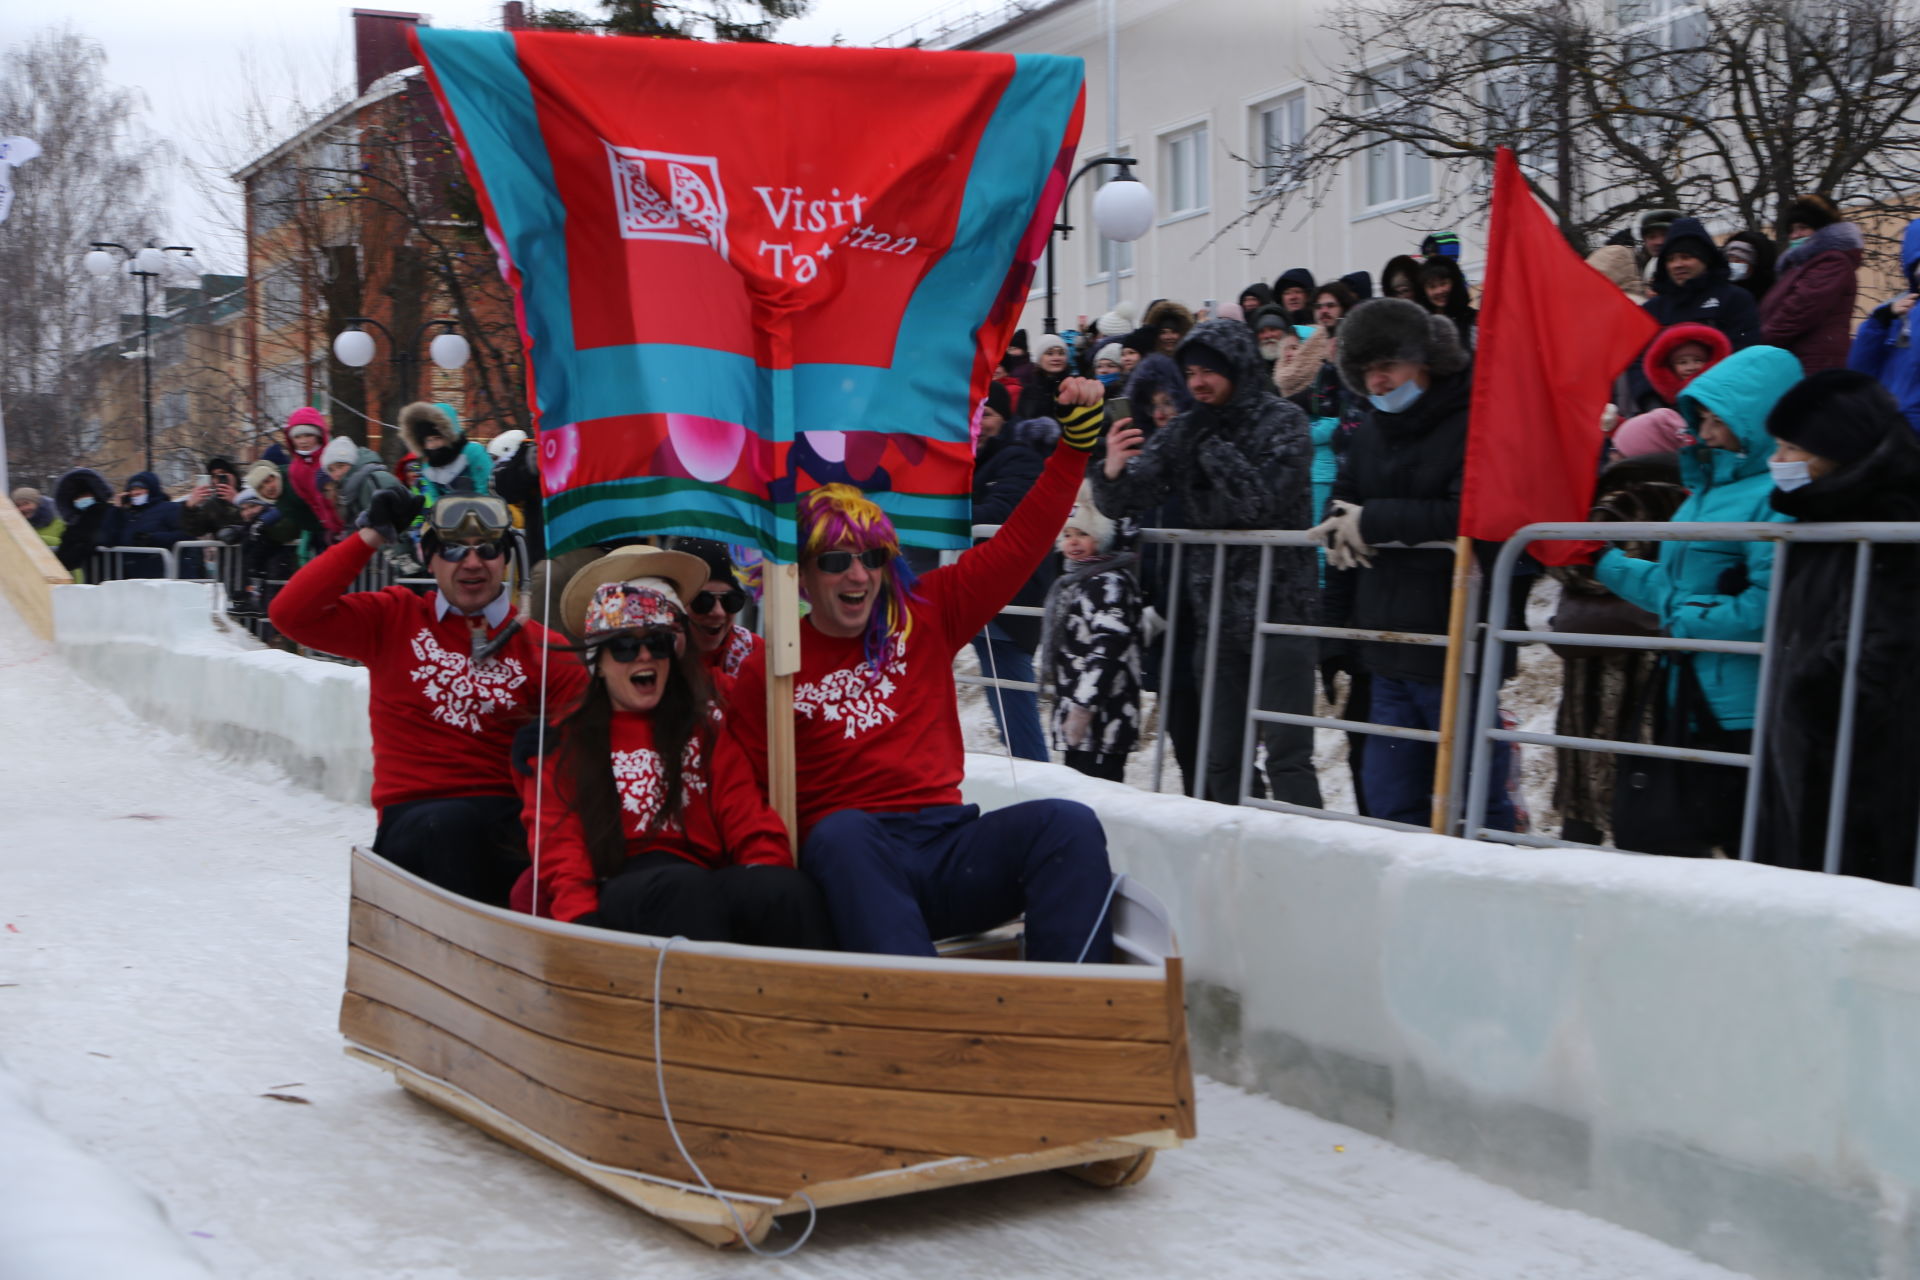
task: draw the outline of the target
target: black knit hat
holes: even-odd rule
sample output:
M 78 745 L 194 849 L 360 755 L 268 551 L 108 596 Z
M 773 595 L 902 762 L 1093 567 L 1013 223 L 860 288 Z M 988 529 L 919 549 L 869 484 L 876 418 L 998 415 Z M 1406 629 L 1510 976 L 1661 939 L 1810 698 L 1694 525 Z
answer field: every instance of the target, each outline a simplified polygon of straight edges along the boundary
M 666 549 L 684 552 L 697 557 L 708 565 L 709 579 L 732 583 L 736 581 L 730 553 L 726 545 L 718 541 L 688 536 L 677 536 L 667 540 Z
M 1843 466 L 1869 456 L 1892 430 L 1912 430 L 1894 398 L 1881 383 L 1867 374 L 1843 368 L 1818 371 L 1793 386 L 1776 402 L 1764 425 L 1771 435 Z
M 1841 212 L 1828 197 L 1817 194 L 1803 194 L 1788 203 L 1786 221 L 1787 226 L 1804 225 L 1814 232 L 1842 220 Z
M 1177 358 L 1182 368 L 1197 367 L 1211 371 L 1231 381 L 1237 380 L 1237 374 L 1233 364 L 1225 355 L 1204 342 L 1189 340 L 1178 349 Z
M 1002 419 L 1010 419 L 1012 411 L 1011 399 L 1005 384 L 995 378 L 989 382 L 985 403 L 987 408 L 999 414 Z

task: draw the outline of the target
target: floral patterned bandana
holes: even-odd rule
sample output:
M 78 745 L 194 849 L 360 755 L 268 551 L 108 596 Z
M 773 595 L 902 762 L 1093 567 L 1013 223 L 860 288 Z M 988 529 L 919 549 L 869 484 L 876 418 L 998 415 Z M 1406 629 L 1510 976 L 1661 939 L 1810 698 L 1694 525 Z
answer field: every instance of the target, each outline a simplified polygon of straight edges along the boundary
M 684 610 L 673 586 L 665 579 L 649 577 L 629 581 L 602 584 L 596 591 L 586 611 L 584 622 L 584 638 L 616 631 L 643 631 L 662 628 L 680 633 Z

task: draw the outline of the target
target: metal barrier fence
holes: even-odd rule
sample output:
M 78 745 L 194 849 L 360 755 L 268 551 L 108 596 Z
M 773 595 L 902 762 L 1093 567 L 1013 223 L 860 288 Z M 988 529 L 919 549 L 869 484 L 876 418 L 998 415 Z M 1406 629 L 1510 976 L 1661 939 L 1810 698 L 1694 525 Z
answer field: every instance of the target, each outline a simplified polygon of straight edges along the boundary
M 1742 767 L 1748 769 L 1739 857 L 1752 861 L 1765 756 L 1780 596 L 1792 546 L 1803 543 L 1852 543 L 1856 546 L 1834 761 L 1823 850 L 1825 873 L 1838 873 L 1850 787 L 1859 689 L 1859 665 L 1875 544 L 1920 544 L 1920 523 L 1860 523 L 1691 522 L 1685 523 L 1578 523 L 1529 525 L 1506 541 L 1496 561 L 1489 616 L 1503 619 L 1510 596 L 1511 570 L 1532 542 L 1547 540 L 1603 540 L 1774 543 L 1765 621 L 1760 640 L 1736 641 L 1543 632 L 1495 627 L 1487 632 L 1485 669 L 1497 670 L 1507 644 L 1552 643 L 1599 649 L 1737 654 L 1757 657 L 1760 662 L 1750 753 L 1730 752 L 1533 733 L 1496 727 L 1498 682 L 1483 683 L 1471 732 L 1473 764 L 1466 813 L 1485 813 L 1488 759 L 1496 743 L 1507 742 Z M 1592 848 L 1550 838 L 1495 831 L 1469 821 L 1466 837 L 1548 847 Z M 1916 850 L 1915 885 L 1920 888 L 1920 849 Z
M 1252 793 L 1259 724 L 1280 724 L 1438 743 L 1438 732 L 1259 707 L 1269 637 L 1283 636 L 1446 647 L 1448 636 L 1268 621 L 1274 549 L 1283 548 L 1320 549 L 1305 531 L 1218 531 L 1148 527 L 1137 534 L 1140 545 L 1169 547 L 1167 611 L 1158 682 L 1159 723 L 1153 750 L 1153 791 L 1162 791 L 1175 697 L 1174 665 L 1182 647 L 1183 560 L 1190 548 L 1212 549 L 1212 582 L 1207 601 L 1206 649 L 1201 661 L 1198 693 L 1199 713 L 1192 778 L 1185 781 L 1187 794 L 1206 795 L 1219 655 L 1223 593 L 1227 590 L 1226 555 L 1229 547 L 1259 548 L 1260 558 L 1249 684 L 1253 697 L 1247 709 L 1237 784 L 1237 803 L 1284 812 L 1306 814 L 1392 829 L 1426 831 L 1427 827 L 1292 803 Z M 988 675 L 955 674 L 958 683 L 1039 693 L 1041 683 L 1003 679 Z M 1001 617 L 1040 617 L 1045 610 L 1032 606 L 1007 606 Z M 1426 543 L 1410 549 L 1453 552 L 1451 543 Z M 974 538 L 991 537 L 998 525 L 974 525 Z M 1464 772 L 1464 757 L 1456 759 L 1455 776 Z

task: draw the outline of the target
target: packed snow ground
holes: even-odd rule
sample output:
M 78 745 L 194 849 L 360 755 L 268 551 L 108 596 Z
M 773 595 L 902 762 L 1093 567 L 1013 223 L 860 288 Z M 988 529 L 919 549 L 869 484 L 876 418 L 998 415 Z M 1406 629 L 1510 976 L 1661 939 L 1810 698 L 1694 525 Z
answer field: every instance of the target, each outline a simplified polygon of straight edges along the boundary
M 407 1096 L 379 1072 L 344 1058 L 334 1023 L 343 974 L 348 845 L 372 835 L 371 811 L 326 800 L 261 767 L 219 761 L 132 717 L 121 703 L 80 680 L 0 606 L 0 1065 L 31 1092 L 54 1129 L 159 1201 L 178 1236 L 219 1276 L 479 1280 L 489 1277 L 733 1276 L 761 1264 L 713 1252 Z M 1198 1141 L 1162 1158 L 1142 1186 L 1107 1193 L 1049 1174 L 828 1211 L 804 1251 L 773 1271 L 796 1276 L 1278 1276 L 1293 1280 L 1726 1280 L 1734 1274 L 1613 1225 L 1532 1202 L 1433 1160 L 1224 1085 L 1200 1082 Z M 98 1276 L 131 1280 L 143 1274 L 101 1215 L 132 1210 L 17 1162 L 55 1158 L 27 1109 L 0 1106 L 0 1163 L 12 1161 L 7 1222 L 76 1223 L 102 1252 Z M 8 1240 L 0 1237 L 0 1276 L 10 1276 Z

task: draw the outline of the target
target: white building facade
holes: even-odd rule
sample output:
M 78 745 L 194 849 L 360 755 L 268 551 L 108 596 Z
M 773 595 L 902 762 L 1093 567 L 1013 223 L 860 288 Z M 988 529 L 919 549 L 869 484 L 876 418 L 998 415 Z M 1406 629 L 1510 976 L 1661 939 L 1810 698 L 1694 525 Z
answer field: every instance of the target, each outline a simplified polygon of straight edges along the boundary
M 973 21 L 926 40 L 929 47 L 1078 56 L 1086 65 L 1086 114 L 1077 163 L 1109 154 L 1137 157 L 1136 174 L 1153 190 L 1158 210 L 1148 235 L 1129 246 L 1102 241 L 1093 230 L 1090 201 L 1112 168 L 1096 169 L 1074 186 L 1065 219 L 1076 228 L 1070 240 L 1055 244 L 1058 324 L 1067 328 L 1106 312 L 1116 299 L 1134 302 L 1136 319 L 1152 300 L 1165 296 L 1198 308 L 1209 300 L 1232 301 L 1252 281 L 1270 283 L 1286 269 L 1307 266 L 1318 281 L 1365 269 L 1378 289 L 1381 270 L 1393 255 L 1416 252 L 1428 232 L 1453 229 L 1462 239 L 1462 267 L 1477 281 L 1484 243 L 1483 228 L 1447 222 L 1439 195 L 1441 166 L 1397 144 L 1382 145 L 1346 166 L 1316 209 L 1301 203 L 1276 223 L 1265 211 L 1248 218 L 1261 181 L 1243 159 L 1270 156 L 1298 144 L 1315 118 L 1313 79 L 1326 79 L 1335 69 L 1324 60 L 1342 57 L 1338 40 L 1323 28 L 1327 0 L 1056 0 L 1002 11 L 997 26 Z M 1045 270 L 1042 264 L 1024 319 L 1030 335 L 1043 331 Z

